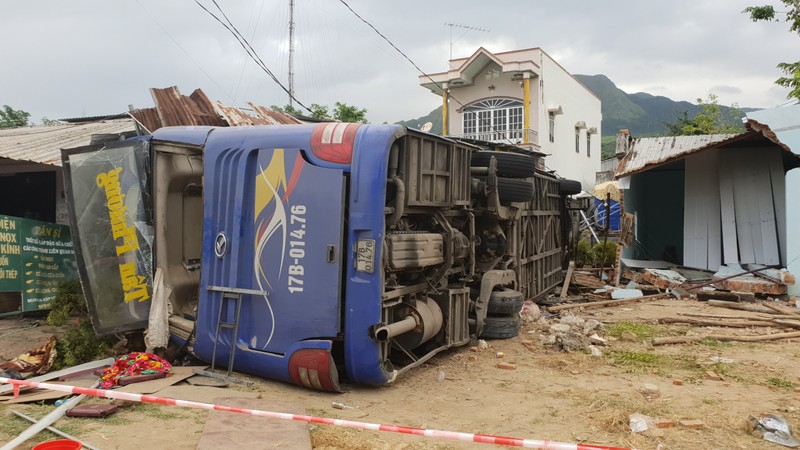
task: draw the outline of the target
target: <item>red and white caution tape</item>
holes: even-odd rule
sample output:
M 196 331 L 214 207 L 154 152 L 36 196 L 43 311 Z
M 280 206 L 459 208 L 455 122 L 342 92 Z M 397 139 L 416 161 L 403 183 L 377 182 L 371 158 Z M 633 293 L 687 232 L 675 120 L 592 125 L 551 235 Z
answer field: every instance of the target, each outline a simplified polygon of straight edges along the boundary
M 12 379 L 0 377 L 0 383 L 9 383 L 13 385 L 15 397 L 19 392 L 20 386 L 26 386 L 68 393 L 133 401 L 185 407 L 191 408 L 234 412 L 279 419 L 340 426 L 351 428 L 400 433 L 454 440 L 547 450 L 631 450 L 623 448 L 574 443 L 564 443 L 546 440 L 523 439 L 517 438 L 409 427 L 379 424 L 266 411 L 241 408 L 138 394 L 108 390 Z

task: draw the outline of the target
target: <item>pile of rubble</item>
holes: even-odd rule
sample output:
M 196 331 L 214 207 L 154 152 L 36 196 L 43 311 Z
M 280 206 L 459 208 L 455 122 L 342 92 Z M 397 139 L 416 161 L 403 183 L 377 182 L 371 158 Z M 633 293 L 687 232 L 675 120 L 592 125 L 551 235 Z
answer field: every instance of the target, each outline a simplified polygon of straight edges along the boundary
M 565 352 L 582 351 L 588 351 L 594 356 L 602 356 L 603 352 L 600 348 L 608 345 L 608 341 L 603 337 L 604 329 L 603 323 L 594 319 L 585 319 L 572 315 L 566 315 L 559 318 L 553 317 L 549 318 L 541 317 L 535 322 L 534 329 L 541 333 L 539 339 L 545 345 L 551 345 Z

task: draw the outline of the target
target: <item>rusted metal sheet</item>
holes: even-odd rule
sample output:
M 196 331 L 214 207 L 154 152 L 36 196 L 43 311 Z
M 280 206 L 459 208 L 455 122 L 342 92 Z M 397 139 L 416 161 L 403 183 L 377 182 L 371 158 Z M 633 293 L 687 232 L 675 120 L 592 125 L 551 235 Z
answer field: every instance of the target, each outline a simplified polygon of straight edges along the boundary
M 52 126 L 40 126 L 5 129 L 0 130 L 0 157 L 20 161 L 25 161 L 56 166 L 61 166 L 61 149 L 90 145 L 92 135 L 105 134 L 133 133 L 135 129 L 133 120 L 127 119 L 107 121 L 76 124 L 64 124 Z
M 248 103 L 252 114 L 243 109 L 237 107 L 225 105 L 218 101 L 215 106 L 229 126 L 271 125 L 290 124 L 299 124 L 304 123 L 292 116 L 279 111 L 274 111 L 264 107 Z
M 162 127 L 161 121 L 156 108 L 145 108 L 143 109 L 138 109 L 134 110 L 129 113 L 134 119 L 150 133 Z
M 248 103 L 249 105 L 257 115 L 272 124 L 300 124 L 304 122 L 292 116 L 279 111 L 275 111 L 262 106 L 255 105 L 251 103 Z
M 151 92 L 162 126 L 193 126 L 198 125 L 225 126 L 224 121 L 218 117 L 207 97 L 199 89 L 194 91 L 191 97 L 182 96 L 176 86 L 163 89 L 151 88 Z

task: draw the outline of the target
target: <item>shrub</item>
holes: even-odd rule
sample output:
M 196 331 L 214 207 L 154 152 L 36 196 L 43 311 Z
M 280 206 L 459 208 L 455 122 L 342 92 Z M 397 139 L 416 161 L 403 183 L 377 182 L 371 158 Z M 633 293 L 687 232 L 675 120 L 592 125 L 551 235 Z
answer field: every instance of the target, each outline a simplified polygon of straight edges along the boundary
M 594 257 L 594 262 L 595 266 L 599 266 L 610 267 L 616 260 L 617 243 L 613 242 L 606 242 L 604 246 L 603 242 L 595 244 L 592 250 Z
M 72 366 L 95 360 L 108 355 L 110 351 L 108 339 L 96 335 L 88 316 L 88 310 L 79 281 L 67 281 L 59 284 L 52 308 L 47 318 L 48 324 L 53 326 L 62 327 L 68 324 L 71 317 L 76 316 L 78 320 L 77 326 L 71 327 L 64 336 L 57 341 L 56 345 L 57 355 L 54 364 L 54 369 Z
M 582 267 L 586 265 L 591 266 L 594 262 L 594 253 L 590 243 L 587 239 L 581 239 L 578 243 L 577 247 L 576 258 L 576 267 Z

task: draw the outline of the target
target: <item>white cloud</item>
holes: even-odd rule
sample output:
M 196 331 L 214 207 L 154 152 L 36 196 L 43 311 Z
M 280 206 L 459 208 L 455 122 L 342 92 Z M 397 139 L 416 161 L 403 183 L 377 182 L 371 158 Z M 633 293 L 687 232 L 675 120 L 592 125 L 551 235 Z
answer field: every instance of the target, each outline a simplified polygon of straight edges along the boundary
M 742 106 L 770 106 L 782 102 L 787 91 L 772 84 L 780 74 L 774 65 L 794 57 L 800 37 L 788 32 L 786 23 L 752 23 L 742 11 L 752 0 L 678 0 L 667 2 L 620 0 L 613 2 L 563 2 L 552 0 L 507 4 L 462 0 L 457 9 L 445 2 L 411 0 L 389 7 L 381 1 L 349 0 L 349 4 L 427 72 L 445 71 L 451 40 L 447 21 L 488 29 L 492 32 L 470 31 L 461 37 L 454 28 L 454 57 L 469 55 L 481 45 L 495 52 L 540 46 L 572 73 L 605 74 L 626 92 L 643 91 L 691 102 L 714 91 L 722 104 L 737 103 Z M 31 112 L 34 119 L 103 114 L 125 111 L 128 104 L 152 106 L 148 88 L 176 85 L 187 94 L 199 86 L 213 99 L 230 102 L 252 101 L 266 105 L 287 103 L 286 94 L 249 60 L 231 34 L 192 2 L 137 1 L 133 2 L 53 1 L 8 3 L 0 18 L 0 37 L 6 44 L 0 74 L 0 103 Z M 295 61 L 297 97 L 306 104 L 342 101 L 368 109 L 368 118 L 375 123 L 420 117 L 439 105 L 440 99 L 419 86 L 416 69 L 338 1 L 306 0 L 296 3 L 297 35 Z M 233 23 L 245 34 L 271 70 L 286 84 L 288 57 L 288 1 L 240 2 L 218 0 Z M 213 3 L 202 0 L 213 12 Z

